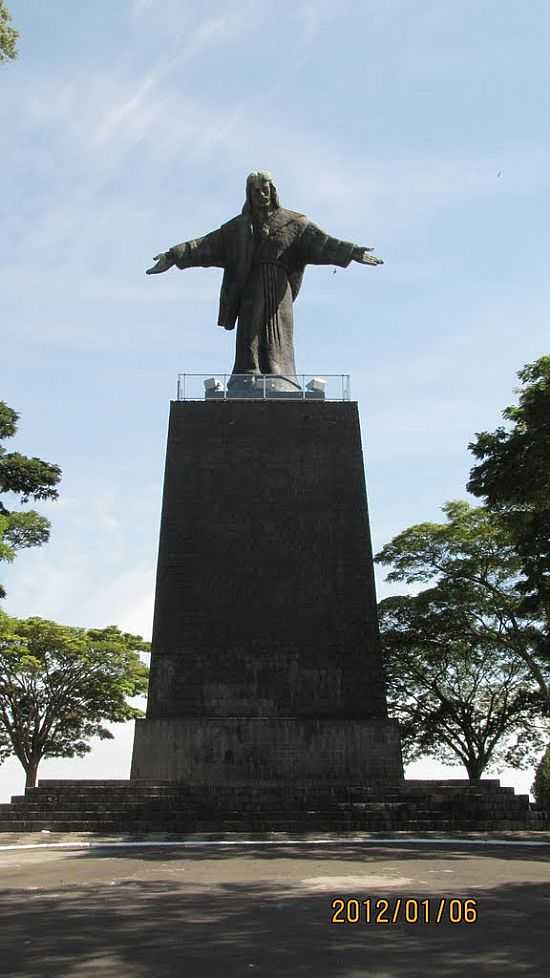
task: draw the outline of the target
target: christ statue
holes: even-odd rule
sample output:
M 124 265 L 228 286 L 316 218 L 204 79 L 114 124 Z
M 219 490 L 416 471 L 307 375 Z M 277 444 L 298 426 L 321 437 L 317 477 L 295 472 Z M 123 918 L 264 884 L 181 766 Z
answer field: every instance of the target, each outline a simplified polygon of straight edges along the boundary
M 176 245 L 154 257 L 156 264 L 147 270 L 147 274 L 159 274 L 176 265 L 179 269 L 216 266 L 224 269 L 220 298 L 218 325 L 229 330 L 237 328 L 235 361 L 232 374 L 253 378 L 260 375 L 277 375 L 286 385 L 297 386 L 293 339 L 293 303 L 299 292 L 306 264 L 333 265 L 345 268 L 353 261 L 368 265 L 382 265 L 382 260 L 371 254 L 372 249 L 331 237 L 302 214 L 281 207 L 276 187 L 270 172 L 257 170 L 247 177 L 245 203 L 240 214 L 205 236 Z

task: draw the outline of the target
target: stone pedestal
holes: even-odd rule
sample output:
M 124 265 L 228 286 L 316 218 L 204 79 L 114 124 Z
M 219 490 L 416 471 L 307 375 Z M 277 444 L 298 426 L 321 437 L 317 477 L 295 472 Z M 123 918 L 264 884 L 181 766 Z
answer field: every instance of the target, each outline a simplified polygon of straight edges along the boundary
M 220 783 L 294 780 L 337 783 L 396 784 L 403 778 L 397 726 L 387 716 L 377 620 L 371 546 L 357 405 L 352 402 L 265 401 L 173 402 L 171 408 L 161 525 L 147 718 L 137 722 L 131 777 L 195 783 Z
M 387 720 L 362 721 L 265 717 L 206 717 L 193 719 L 163 718 L 138 721 L 136 727 L 132 778 L 155 778 L 193 783 L 227 785 L 247 782 L 313 782 L 346 785 L 357 783 L 374 786 L 393 784 L 400 778 L 398 727 Z

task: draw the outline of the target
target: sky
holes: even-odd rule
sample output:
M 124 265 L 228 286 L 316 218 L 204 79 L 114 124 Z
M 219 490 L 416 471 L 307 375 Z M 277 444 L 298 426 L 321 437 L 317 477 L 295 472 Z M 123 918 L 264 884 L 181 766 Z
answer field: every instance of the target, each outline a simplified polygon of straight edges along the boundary
M 56 463 L 64 471 L 58 501 L 37 506 L 53 523 L 50 542 L 1 567 L 7 613 L 86 627 L 113 625 L 150 638 L 168 412 L 179 372 L 210 374 L 231 371 L 235 334 L 216 328 L 220 270 L 200 268 L 146 278 L 144 270 L 159 251 L 214 229 L 241 211 L 247 172 L 268 168 L 274 175 L 282 205 L 306 214 L 332 235 L 375 248 L 383 267 L 308 268 L 294 312 L 297 370 L 312 374 L 351 374 L 352 397 L 359 402 L 374 549 L 411 524 L 439 518 L 445 500 L 462 498 L 473 459 L 466 446 L 480 430 L 493 430 L 513 396 L 520 367 L 548 352 L 550 209 L 550 9 L 544 0 L 522 5 L 507 0 L 381 0 L 371 3 L 283 0 L 274 5 L 247 0 L 94 0 L 94 4 L 8 0 L 14 26 L 20 31 L 18 60 L 0 66 L 1 179 L 0 210 L 0 397 L 20 414 L 19 431 L 6 447 Z M 41 777 L 128 777 L 133 733 L 129 724 L 115 728 L 115 741 L 98 743 L 86 759 L 43 762 Z M 14 759 L 0 766 L 0 802 L 23 789 L 23 771 Z M 409 768 L 409 776 L 465 776 L 463 769 L 425 763 Z M 504 771 L 501 782 L 528 791 L 533 772 Z M 378 596 L 392 593 L 377 567 Z

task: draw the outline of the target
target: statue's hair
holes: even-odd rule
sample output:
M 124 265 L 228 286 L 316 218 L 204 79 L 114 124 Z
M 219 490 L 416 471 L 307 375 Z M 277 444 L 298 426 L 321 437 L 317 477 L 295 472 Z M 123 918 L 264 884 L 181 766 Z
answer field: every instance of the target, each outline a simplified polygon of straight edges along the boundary
M 250 173 L 247 178 L 246 185 L 246 198 L 242 213 L 250 214 L 252 210 L 252 200 L 251 193 L 253 184 L 260 180 L 264 180 L 268 181 L 271 189 L 271 200 L 272 208 L 276 209 L 280 208 L 279 198 L 277 189 L 273 180 L 272 174 L 269 171 L 259 170 Z

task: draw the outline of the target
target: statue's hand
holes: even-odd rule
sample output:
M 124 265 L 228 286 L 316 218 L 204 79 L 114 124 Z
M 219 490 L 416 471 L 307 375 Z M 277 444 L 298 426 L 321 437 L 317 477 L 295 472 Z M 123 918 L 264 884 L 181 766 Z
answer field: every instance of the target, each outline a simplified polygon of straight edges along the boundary
M 354 249 L 352 256 L 352 260 L 363 264 L 372 265 L 379 265 L 384 263 L 382 259 L 370 254 L 370 252 L 374 249 L 360 246 Z
M 146 269 L 146 274 L 155 274 L 164 272 L 173 266 L 175 262 L 169 253 L 160 253 L 159 255 L 155 256 L 153 260 L 157 263 L 147 270 Z

